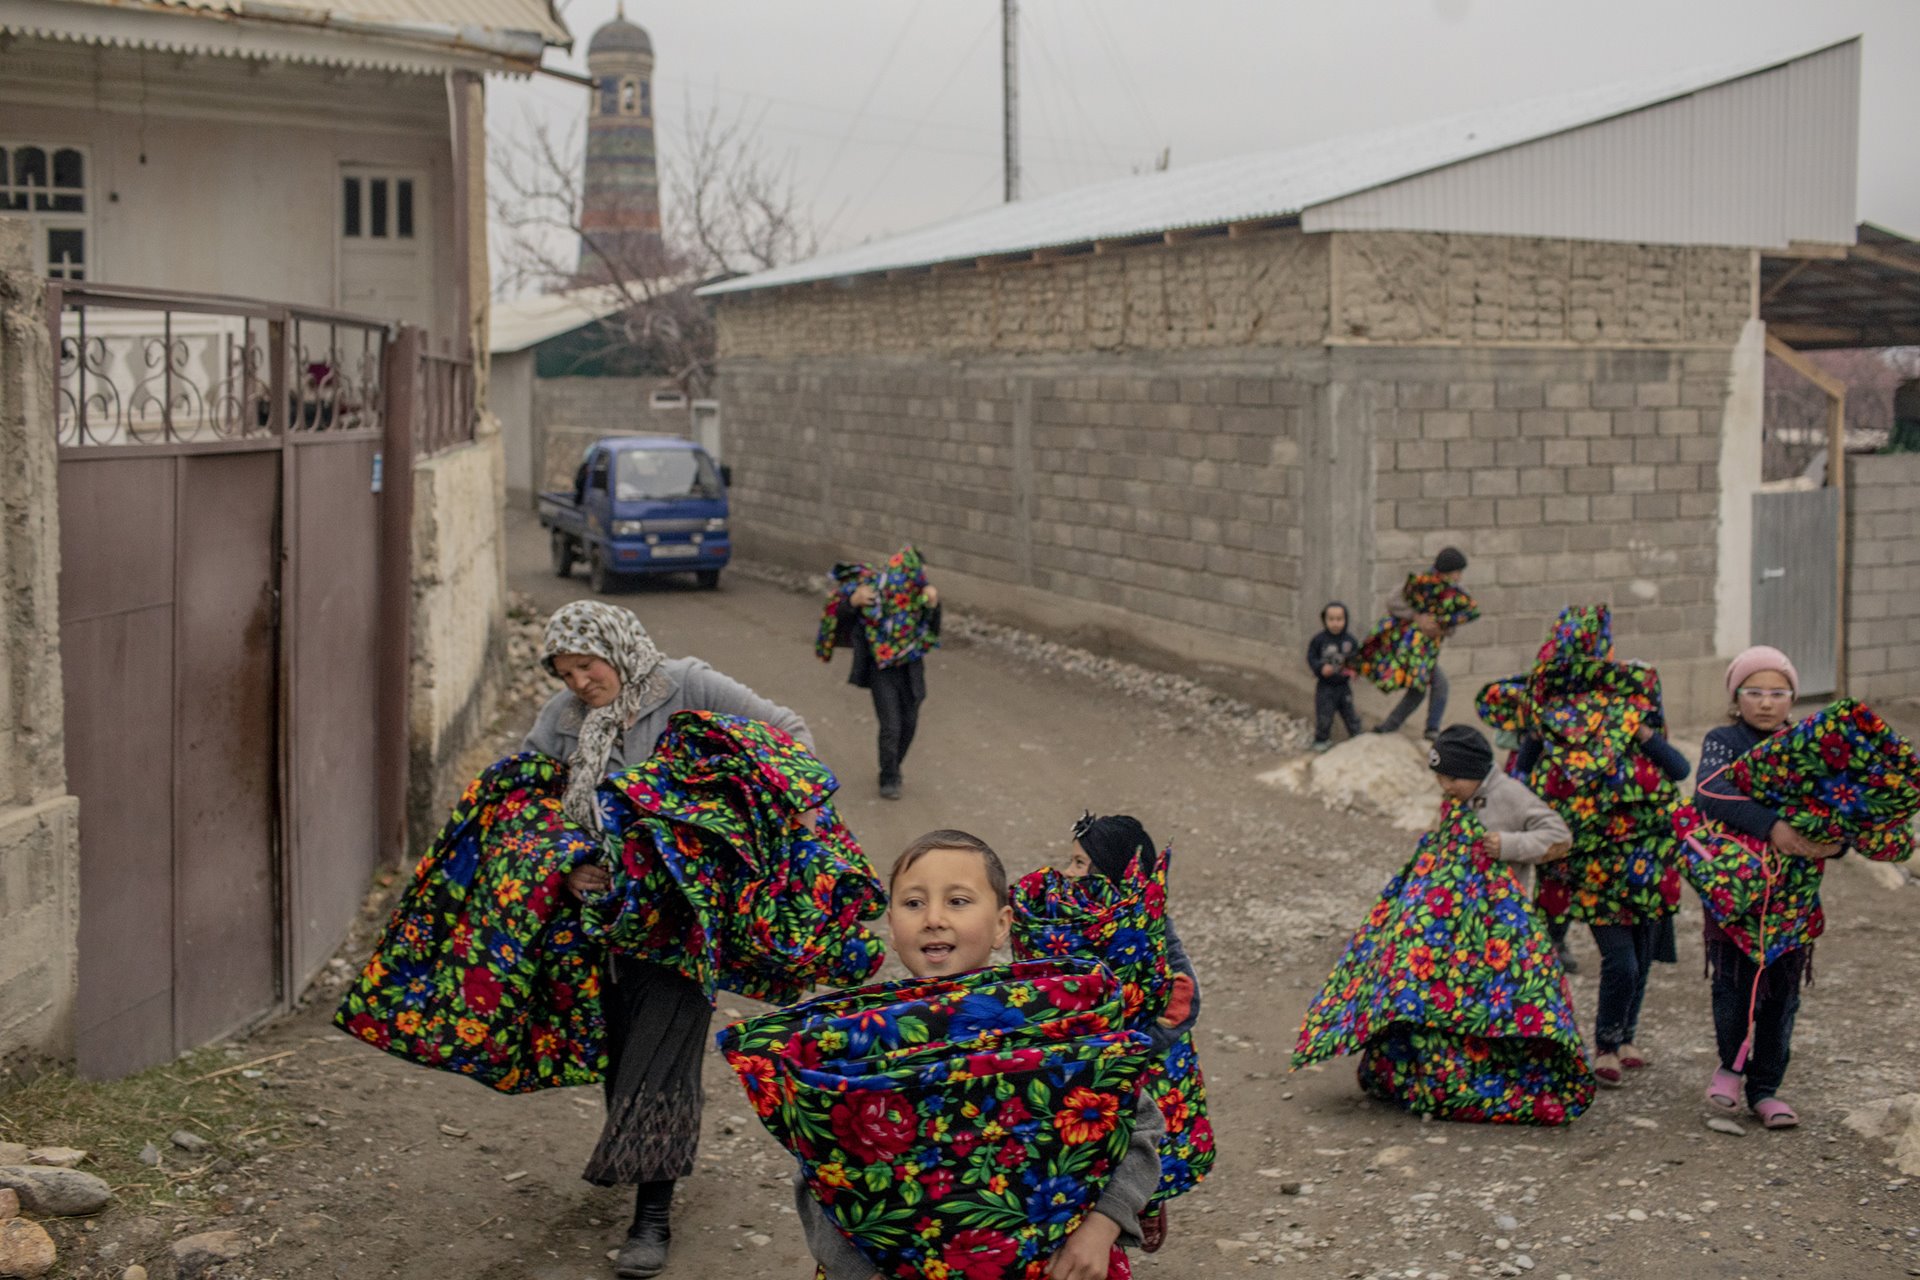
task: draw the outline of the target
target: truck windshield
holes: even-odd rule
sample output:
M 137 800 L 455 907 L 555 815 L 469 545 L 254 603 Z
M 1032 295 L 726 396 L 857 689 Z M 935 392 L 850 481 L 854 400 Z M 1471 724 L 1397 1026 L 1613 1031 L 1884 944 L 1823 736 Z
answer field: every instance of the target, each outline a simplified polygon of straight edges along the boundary
M 718 498 L 722 491 L 717 469 L 706 454 L 688 449 L 633 449 L 617 454 L 614 495 L 618 501 L 641 501 L 689 498 Z

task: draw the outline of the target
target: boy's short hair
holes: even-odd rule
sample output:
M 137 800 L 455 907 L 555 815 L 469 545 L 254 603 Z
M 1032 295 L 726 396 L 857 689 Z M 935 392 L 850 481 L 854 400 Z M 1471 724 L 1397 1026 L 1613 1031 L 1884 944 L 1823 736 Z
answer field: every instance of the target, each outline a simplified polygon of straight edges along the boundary
M 1007 872 L 998 854 L 983 840 L 969 833 L 953 829 L 937 829 L 918 837 L 897 857 L 890 873 L 888 887 L 891 894 L 900 876 L 931 852 L 943 849 L 975 853 L 982 859 L 989 885 L 998 907 L 1011 905 Z

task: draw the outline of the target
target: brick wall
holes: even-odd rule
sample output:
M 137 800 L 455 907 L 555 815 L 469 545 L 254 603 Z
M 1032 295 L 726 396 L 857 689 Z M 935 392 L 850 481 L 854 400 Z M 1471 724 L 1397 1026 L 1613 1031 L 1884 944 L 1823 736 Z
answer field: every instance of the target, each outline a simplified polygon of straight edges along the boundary
M 935 271 L 882 280 L 864 279 L 846 287 L 830 284 L 721 299 L 720 351 L 722 360 L 859 353 L 940 357 L 969 352 L 1068 353 L 1122 349 L 1177 350 L 1318 344 L 1327 329 L 1327 238 L 1279 232 L 1131 249 L 982 271 Z
M 1337 339 L 1399 344 L 1438 342 L 1483 345 L 1546 344 L 1623 347 L 1734 343 L 1753 308 L 1754 263 L 1748 250 L 1693 246 L 1664 246 L 1428 233 L 1373 232 L 1333 234 L 1331 332 Z
M 1486 614 L 1449 644 L 1449 669 L 1475 678 L 1505 675 L 1529 664 L 1554 614 L 1566 604 L 1603 601 L 1613 606 L 1616 636 L 1624 655 L 1658 662 L 1713 657 L 1720 413 L 1728 392 L 1730 352 L 1356 351 L 1346 351 L 1340 374 L 1373 386 L 1377 605 L 1443 545 L 1457 545 L 1472 562 L 1465 581 Z
M 1488 617 L 1451 643 L 1448 670 L 1470 683 L 1524 668 L 1559 608 L 1596 599 L 1613 605 L 1622 652 L 1661 663 L 1671 700 L 1682 706 L 1715 662 L 1723 428 L 1734 352 L 1752 310 L 1753 260 L 1747 251 L 1348 232 L 1211 240 L 1076 259 L 722 298 L 718 306 L 728 455 L 736 470 L 735 522 L 744 550 L 818 566 L 841 554 L 880 552 L 910 537 L 985 590 L 956 596 L 972 608 L 1017 602 L 1026 621 L 1116 647 L 1163 646 L 1182 661 L 1253 670 L 1266 695 L 1299 705 L 1298 657 L 1324 599 L 1343 598 L 1369 622 L 1404 578 L 1447 543 L 1462 546 Z
M 1920 697 L 1920 455 L 1888 455 L 1849 458 L 1849 549 L 1847 625 L 1847 693 L 1870 701 Z

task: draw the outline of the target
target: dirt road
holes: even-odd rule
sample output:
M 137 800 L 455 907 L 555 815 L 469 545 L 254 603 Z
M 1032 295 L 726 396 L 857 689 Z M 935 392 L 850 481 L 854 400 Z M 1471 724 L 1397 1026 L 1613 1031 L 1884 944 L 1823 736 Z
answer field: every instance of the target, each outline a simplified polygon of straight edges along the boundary
M 1829 879 L 1830 932 L 1800 1022 L 1788 1092 L 1806 1120 L 1799 1132 L 1732 1137 L 1706 1130 L 1697 1097 L 1712 1064 L 1708 1002 L 1692 905 L 1682 923 L 1682 964 L 1656 972 L 1642 1028 L 1657 1064 L 1566 1129 L 1546 1131 L 1424 1124 L 1361 1098 L 1346 1062 L 1290 1076 L 1286 1063 L 1302 1011 L 1380 886 L 1411 850 L 1410 836 L 1254 784 L 1279 758 L 1104 684 L 1025 662 L 996 645 L 955 643 L 931 660 L 929 699 L 898 804 L 876 798 L 871 713 L 864 694 L 810 655 L 816 602 L 735 572 L 716 593 L 676 583 L 625 594 L 667 653 L 694 653 L 805 715 L 844 782 L 843 811 L 878 865 L 929 826 L 971 828 L 1002 850 L 1016 875 L 1062 854 L 1070 821 L 1083 808 L 1133 812 L 1180 854 L 1172 907 L 1203 978 L 1207 1006 L 1199 1037 L 1222 1154 L 1210 1182 L 1175 1206 L 1168 1248 L 1135 1264 L 1143 1278 L 1245 1274 L 1440 1279 L 1487 1275 L 1726 1278 L 1920 1275 L 1920 1195 L 1841 1123 L 1851 1104 L 1915 1088 L 1920 1019 L 1909 997 L 1920 947 L 1911 924 L 1920 888 L 1890 896 L 1843 868 Z M 245 1060 L 292 1049 L 258 1081 L 288 1114 L 284 1148 L 251 1156 L 223 1177 L 208 1226 L 236 1227 L 262 1245 L 230 1273 L 259 1277 L 382 1277 L 597 1280 L 627 1220 L 629 1200 L 578 1179 L 601 1118 L 594 1090 L 511 1098 L 397 1062 L 330 1031 L 327 996 L 235 1049 Z M 716 1054 L 707 1067 L 708 1110 L 699 1171 L 681 1185 L 671 1277 L 796 1280 L 811 1273 L 788 1201 L 789 1160 L 756 1124 Z M 164 1258 L 163 1227 L 122 1209 L 89 1234 L 69 1232 L 69 1274 L 113 1275 L 135 1258 Z M 586 590 L 548 577 L 537 529 L 514 523 L 512 583 L 548 609 Z M 1598 962 L 1583 938 L 1575 1000 L 1589 1017 Z M 723 997 L 722 1015 L 750 1007 Z

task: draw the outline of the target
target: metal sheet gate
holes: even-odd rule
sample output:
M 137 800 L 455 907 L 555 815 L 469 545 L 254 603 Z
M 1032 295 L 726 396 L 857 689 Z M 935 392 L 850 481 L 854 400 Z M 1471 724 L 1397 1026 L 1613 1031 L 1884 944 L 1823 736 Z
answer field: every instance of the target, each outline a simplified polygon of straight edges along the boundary
M 69 783 L 81 802 L 81 937 L 76 1052 L 83 1073 L 114 1077 L 165 1060 L 282 1007 L 326 961 L 350 923 L 398 822 L 383 813 L 383 765 L 405 756 L 382 742 L 394 680 L 382 664 L 406 663 L 406 620 L 398 621 L 398 655 L 384 645 L 383 576 L 410 570 L 376 486 L 386 433 L 412 418 L 388 400 L 416 394 L 416 378 L 390 379 L 388 331 L 376 322 L 248 303 L 69 286 L 55 293 L 62 569 L 61 612 Z
M 1752 642 L 1771 645 L 1793 656 L 1804 695 L 1829 694 L 1838 688 L 1838 600 L 1834 585 L 1837 547 L 1841 536 L 1842 494 L 1838 487 L 1753 494 L 1754 564 L 1755 581 L 1752 598 Z

